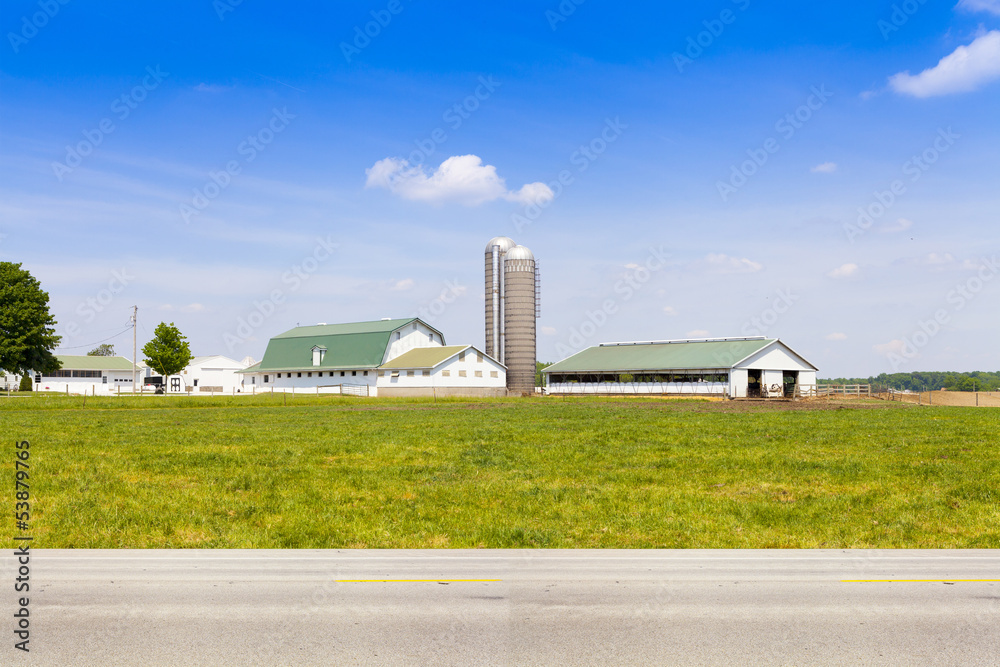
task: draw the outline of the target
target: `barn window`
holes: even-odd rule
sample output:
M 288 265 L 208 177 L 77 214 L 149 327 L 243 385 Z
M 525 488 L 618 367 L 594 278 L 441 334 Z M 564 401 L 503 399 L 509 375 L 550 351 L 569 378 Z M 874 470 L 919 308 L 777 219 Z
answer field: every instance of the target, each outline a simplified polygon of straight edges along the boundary
M 263 378 L 263 382 L 266 383 L 270 382 L 269 381 L 269 375 L 265 374 Z
M 491 372 L 490 376 L 493 378 L 498 378 L 499 376 L 498 371 L 491 371 Z
M 467 371 L 463 370 L 459 370 L 459 377 L 467 377 Z
M 483 355 L 481 352 L 477 351 L 477 363 L 482 363 L 483 361 Z
M 441 374 L 444 377 L 450 377 L 450 371 L 448 370 L 443 370 Z
M 326 349 L 320 346 L 316 346 L 312 348 L 312 365 L 317 366 L 321 365 L 325 357 Z
M 414 371 L 410 370 L 411 371 L 407 371 L 407 376 L 410 377 L 414 377 Z
M 459 353 L 459 361 L 461 362 L 465 361 L 465 357 L 466 355 L 464 350 Z
M 479 370 L 475 371 L 475 377 L 483 377 L 483 372 Z

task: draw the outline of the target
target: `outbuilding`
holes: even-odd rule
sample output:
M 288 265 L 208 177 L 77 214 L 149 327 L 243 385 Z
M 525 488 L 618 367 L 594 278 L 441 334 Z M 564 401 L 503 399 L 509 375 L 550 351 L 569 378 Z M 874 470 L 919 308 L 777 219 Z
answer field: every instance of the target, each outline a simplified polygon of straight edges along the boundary
M 717 396 L 731 398 L 767 398 L 796 396 L 816 384 L 817 368 L 780 340 L 763 337 L 746 337 L 609 343 L 588 348 L 542 370 L 546 380 L 546 392 L 550 394 L 644 394 Z
M 506 370 L 504 366 L 478 349 L 470 345 L 454 346 L 430 347 L 415 349 L 396 357 L 379 367 L 377 386 L 379 396 L 506 396 Z
M 133 365 L 131 361 L 121 356 L 93 356 L 55 355 L 61 365 L 61 369 L 46 374 L 34 373 L 34 387 L 36 391 L 50 391 L 74 394 L 112 394 L 133 391 Z M 135 367 L 136 384 L 140 384 L 146 372 L 143 368 Z

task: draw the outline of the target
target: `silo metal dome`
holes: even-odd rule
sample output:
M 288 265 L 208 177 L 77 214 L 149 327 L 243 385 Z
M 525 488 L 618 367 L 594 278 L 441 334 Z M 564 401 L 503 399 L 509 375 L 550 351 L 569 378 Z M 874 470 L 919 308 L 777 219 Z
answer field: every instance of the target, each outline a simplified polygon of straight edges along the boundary
M 489 241 L 486 247 L 486 253 L 488 254 L 492 252 L 495 246 L 499 246 L 501 254 L 518 245 L 511 238 L 503 236 L 498 236 Z
M 532 252 L 526 247 L 520 245 L 516 245 L 505 252 L 505 261 L 520 260 L 529 260 L 533 262 L 535 258 Z

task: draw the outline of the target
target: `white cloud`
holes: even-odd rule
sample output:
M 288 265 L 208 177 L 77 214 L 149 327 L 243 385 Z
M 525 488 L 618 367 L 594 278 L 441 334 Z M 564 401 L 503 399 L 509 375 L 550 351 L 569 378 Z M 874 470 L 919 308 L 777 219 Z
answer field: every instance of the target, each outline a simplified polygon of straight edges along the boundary
M 556 328 L 547 326 L 543 326 L 541 329 L 542 334 L 548 336 L 554 336 L 558 333 Z
M 818 165 L 814 167 L 809 170 L 813 173 L 824 173 L 826 174 L 833 173 L 837 170 L 838 166 L 835 162 L 827 162 Z
M 827 274 L 828 277 L 836 279 L 847 278 L 854 276 L 860 268 L 857 264 L 847 263 L 835 269 Z
M 403 291 L 411 289 L 414 286 L 415 282 L 412 278 L 408 278 L 396 281 L 392 284 L 391 289 L 395 291 Z
M 195 86 L 194 90 L 198 92 L 217 93 L 232 89 L 234 86 L 224 86 L 216 84 L 207 84 L 203 82 Z
M 664 313 L 668 315 L 669 316 L 675 316 L 678 314 L 676 309 L 675 308 L 670 306 L 667 306 L 663 308 Z
M 687 337 L 692 338 L 707 338 L 709 335 L 709 331 L 705 330 L 693 330 L 686 333 Z
M 904 341 L 896 339 L 887 343 L 874 345 L 873 348 L 877 353 L 884 355 L 894 354 L 897 355 L 902 355 L 904 349 L 906 345 Z
M 706 256 L 706 261 L 711 268 L 716 271 L 722 273 L 752 273 L 757 272 L 763 269 L 763 265 L 746 258 L 737 258 L 722 254 L 715 254 L 713 253 Z
M 192 303 L 187 305 L 176 307 L 171 304 L 164 304 L 159 306 L 157 310 L 164 311 L 172 311 L 177 310 L 184 313 L 194 313 L 206 311 L 208 309 L 203 304 L 197 303 Z
M 884 227 L 880 230 L 886 233 L 895 233 L 905 231 L 912 227 L 913 223 L 912 221 L 904 218 L 900 218 L 893 224 Z
M 992 13 L 996 15 L 1000 15 L 1000 0 L 961 0 L 956 7 L 964 9 L 971 12 L 982 11 Z
M 842 341 L 847 340 L 848 336 L 843 333 L 835 332 L 837 333 L 832 333 L 825 336 L 826 340 L 835 341 Z
M 942 58 L 936 66 L 925 70 L 918 75 L 911 75 L 908 71 L 895 74 L 889 78 L 889 84 L 895 92 L 921 98 L 971 91 L 975 90 L 982 85 L 1000 77 L 1000 31 L 994 30 L 979 37 L 967 46 L 960 46 L 951 54 Z
M 929 253 L 924 259 L 923 263 L 932 266 L 939 266 L 953 263 L 955 259 L 953 255 L 949 253 Z
M 474 155 L 452 156 L 445 161 L 429 176 L 421 165 L 411 166 L 408 161 L 398 158 L 387 158 L 376 162 L 374 166 L 366 170 L 367 177 L 366 188 L 382 187 L 405 199 L 435 203 L 454 201 L 471 207 L 499 199 L 503 199 L 522 204 L 528 204 L 552 199 L 554 195 L 548 186 L 540 182 L 530 183 L 515 191 L 507 189 L 505 180 L 498 175 L 494 166 L 483 164 L 482 159 Z

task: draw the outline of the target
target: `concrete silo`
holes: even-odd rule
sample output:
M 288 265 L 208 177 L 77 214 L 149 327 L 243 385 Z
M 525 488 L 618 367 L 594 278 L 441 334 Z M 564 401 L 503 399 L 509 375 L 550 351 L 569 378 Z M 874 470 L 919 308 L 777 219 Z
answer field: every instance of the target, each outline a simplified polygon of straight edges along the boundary
M 515 392 L 533 392 L 535 383 L 536 353 L 536 323 L 539 302 L 536 261 L 530 250 L 505 237 L 498 237 L 488 242 L 486 254 L 486 353 L 507 366 L 507 390 Z

